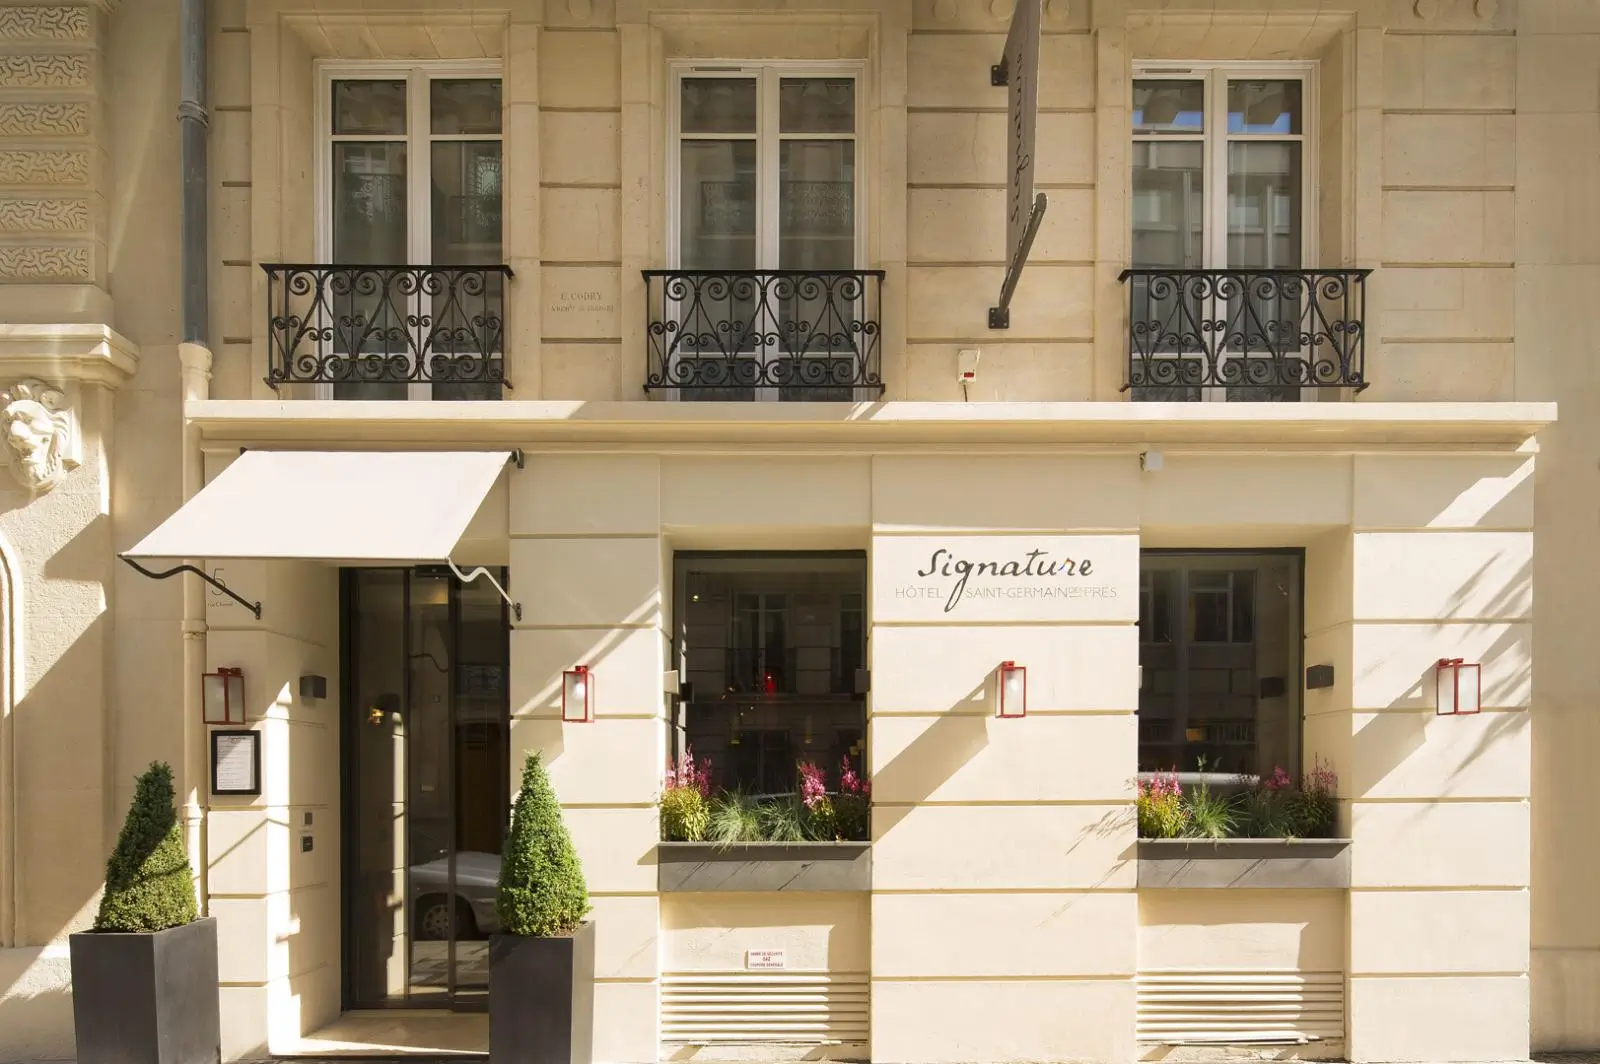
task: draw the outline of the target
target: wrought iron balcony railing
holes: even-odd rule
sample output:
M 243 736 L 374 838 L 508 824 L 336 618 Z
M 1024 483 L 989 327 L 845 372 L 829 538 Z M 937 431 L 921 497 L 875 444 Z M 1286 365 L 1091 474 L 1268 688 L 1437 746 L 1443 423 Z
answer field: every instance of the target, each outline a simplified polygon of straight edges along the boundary
M 1126 390 L 1132 389 L 1134 400 L 1181 401 L 1203 399 L 1203 389 L 1223 389 L 1228 400 L 1297 401 L 1303 388 L 1348 388 L 1359 391 L 1367 387 L 1364 362 L 1365 281 L 1371 270 L 1188 270 L 1127 269 L 1119 276 L 1129 291 L 1129 339 Z
M 884 271 L 748 271 L 646 270 L 648 350 L 645 390 L 675 394 L 682 401 L 861 401 L 882 395 L 879 310 Z
M 269 385 L 306 383 L 332 385 L 336 395 L 358 398 L 405 398 L 411 386 L 430 385 L 433 399 L 495 399 L 509 385 L 504 372 L 505 286 L 513 271 L 507 266 L 405 266 L 264 264 L 268 280 Z

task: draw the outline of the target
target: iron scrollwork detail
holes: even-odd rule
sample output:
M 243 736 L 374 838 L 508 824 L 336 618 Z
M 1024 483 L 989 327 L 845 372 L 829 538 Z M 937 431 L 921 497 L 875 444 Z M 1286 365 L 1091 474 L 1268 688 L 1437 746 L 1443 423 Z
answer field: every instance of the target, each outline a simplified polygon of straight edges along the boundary
M 1128 269 L 1119 276 L 1129 291 L 1128 366 L 1124 390 L 1133 389 L 1135 399 L 1198 399 L 1204 387 L 1226 388 L 1230 399 L 1295 400 L 1300 388 L 1348 388 L 1358 392 L 1368 386 L 1364 362 L 1365 281 L 1371 270 L 1216 270 Z
M 645 383 L 646 391 L 676 391 L 680 399 L 750 401 L 769 389 L 782 401 L 853 401 L 882 394 L 879 308 L 884 271 L 750 271 L 646 270 L 648 358 Z
M 509 266 L 382 266 L 263 264 L 268 280 L 269 385 L 275 388 L 284 383 L 355 384 L 435 383 L 510 388 L 504 372 L 506 284 L 513 274 Z

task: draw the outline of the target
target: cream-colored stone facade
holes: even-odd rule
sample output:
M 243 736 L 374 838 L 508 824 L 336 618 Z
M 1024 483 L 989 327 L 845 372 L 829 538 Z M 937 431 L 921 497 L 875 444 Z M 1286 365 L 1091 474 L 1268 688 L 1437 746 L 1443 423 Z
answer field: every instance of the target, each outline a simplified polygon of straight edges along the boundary
M 227 583 L 264 604 L 260 621 L 194 581 L 149 581 L 115 561 L 243 448 L 520 450 L 456 560 L 507 565 L 524 612 L 510 633 L 511 759 L 542 749 L 586 868 L 597 921 L 596 1061 L 635 1064 L 684 1054 L 662 1037 L 664 1003 L 677 987 L 777 943 L 795 967 L 843 980 L 866 1006 L 859 1055 L 878 1062 L 1124 1060 L 1184 1053 L 1147 1034 L 1147 993 L 1159 978 L 1298 981 L 1333 988 L 1332 1035 L 1272 1053 L 1365 1061 L 1521 1059 L 1532 1050 L 1600 1047 L 1600 918 L 1592 902 L 1597 840 L 1585 782 L 1600 744 L 1593 656 L 1599 397 L 1592 307 L 1600 292 L 1600 4 L 1585 0 L 1045 0 L 1035 181 L 1051 202 L 1004 332 L 986 328 L 1005 262 L 1006 91 L 991 86 L 1013 0 L 528 0 L 460 6 L 432 0 L 217 0 L 209 6 L 211 344 L 180 346 L 177 0 L 0 4 L 0 391 L 33 380 L 57 392 L 77 464 L 47 491 L 0 479 L 0 1060 L 72 1054 L 66 936 L 89 922 L 135 774 L 154 757 L 174 764 L 205 907 L 220 920 L 225 1058 L 287 1051 L 342 1010 L 339 577 L 320 562 L 228 562 Z M 1304 691 L 1303 753 L 1339 768 L 1342 832 L 1353 840 L 1348 890 L 1140 890 L 1132 805 L 1138 729 L 1138 586 L 1067 614 L 1022 605 L 968 622 L 915 611 L 894 590 L 931 535 L 1018 546 L 1052 535 L 1109 560 L 1154 547 L 1303 549 L 1304 665 L 1332 664 L 1334 686 Z M 859 63 L 861 266 L 882 270 L 882 403 L 680 405 L 646 396 L 647 270 L 671 265 L 669 68 L 675 61 L 844 60 Z M 658 893 L 655 801 L 666 752 L 675 550 L 858 549 L 869 559 L 867 762 L 875 783 L 870 892 L 790 895 Z M 1153 404 L 1126 401 L 1131 76 L 1136 62 L 1312 62 L 1315 266 L 1367 269 L 1366 390 L 1303 403 Z M 303 384 L 270 388 L 266 264 L 328 261 L 320 231 L 321 63 L 498 62 L 502 84 L 507 393 L 499 403 L 338 402 Z M 219 665 L 244 667 L 265 764 L 259 799 L 209 796 L 197 673 Z M 1432 663 L 1453 656 L 1483 663 L 1483 713 L 1435 717 Z M 1001 659 L 1029 666 L 1028 717 L 995 720 L 980 692 Z M 596 669 L 596 722 L 562 724 L 560 672 L 581 661 Z M 956 352 L 981 348 L 981 373 L 963 395 Z M 302 701 L 297 677 L 325 675 L 330 699 Z

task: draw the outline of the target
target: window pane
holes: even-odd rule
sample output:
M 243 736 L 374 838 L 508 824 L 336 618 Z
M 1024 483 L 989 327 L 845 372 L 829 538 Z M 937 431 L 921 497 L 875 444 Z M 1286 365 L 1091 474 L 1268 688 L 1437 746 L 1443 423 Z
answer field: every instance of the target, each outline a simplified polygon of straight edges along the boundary
M 1269 134 L 1298 134 L 1302 132 L 1302 86 L 1300 80 L 1265 81 L 1255 80 L 1233 80 L 1228 84 L 1228 129 L 1230 133 Z
M 756 268 L 756 147 L 754 141 L 691 141 L 681 143 L 680 261 L 683 269 L 747 270 Z
M 680 130 L 685 133 L 752 133 L 756 132 L 757 91 L 755 79 L 738 78 L 686 78 L 681 83 Z
M 1152 80 L 1140 80 L 1134 82 L 1133 97 L 1133 128 L 1136 133 L 1158 133 L 1197 134 L 1204 131 L 1204 81 Z
M 337 142 L 332 145 L 333 159 L 333 259 L 335 264 L 404 264 L 407 259 L 406 150 L 404 143 Z
M 1203 145 L 1194 142 L 1168 143 L 1135 142 L 1133 147 L 1133 234 L 1132 261 L 1134 268 L 1200 268 L 1203 264 L 1204 218 Z
M 1300 268 L 1301 262 L 1302 205 L 1301 200 L 1301 147 L 1300 143 L 1236 142 L 1229 145 L 1228 208 L 1228 267 L 1233 268 Z
M 379 135 L 404 134 L 406 130 L 406 81 L 384 81 L 363 79 L 334 81 L 332 88 L 332 130 L 335 135 Z
M 845 270 L 854 268 L 855 221 L 854 216 L 854 141 L 781 141 L 779 148 L 779 197 L 780 269 Z
M 442 79 L 431 82 L 431 133 L 443 135 L 498 135 L 501 131 L 501 82 L 493 79 Z
M 432 144 L 432 262 L 442 265 L 469 265 L 502 263 L 502 232 L 501 144 L 497 141 L 489 142 L 447 141 Z
M 491 265 L 503 262 L 502 228 L 501 142 L 435 141 L 431 148 L 432 262 L 439 265 Z M 503 333 L 489 324 L 496 319 L 503 321 L 504 279 L 500 274 L 475 275 L 468 274 L 434 292 L 429 354 L 466 355 L 465 370 L 456 380 L 436 379 L 431 393 L 434 400 L 497 400 L 502 387 L 474 356 L 503 354 Z
M 1232 640 L 1236 643 L 1250 643 L 1254 641 L 1255 605 L 1255 570 L 1243 570 L 1234 573 L 1233 623 Z
M 853 78 L 783 78 L 780 83 L 780 132 L 785 133 L 853 133 L 855 129 L 855 83 Z

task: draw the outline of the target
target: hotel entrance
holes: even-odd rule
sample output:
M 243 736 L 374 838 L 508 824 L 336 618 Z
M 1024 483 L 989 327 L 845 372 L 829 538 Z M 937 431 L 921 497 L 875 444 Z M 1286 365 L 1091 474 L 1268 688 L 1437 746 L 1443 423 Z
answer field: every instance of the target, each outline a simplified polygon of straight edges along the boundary
M 485 580 L 465 585 L 445 567 L 347 569 L 341 573 L 345 688 L 343 693 L 344 917 L 344 1007 L 350 1009 L 391 1007 L 484 1009 L 487 1001 L 487 937 L 496 930 L 496 881 L 508 811 L 508 620 L 503 599 Z

